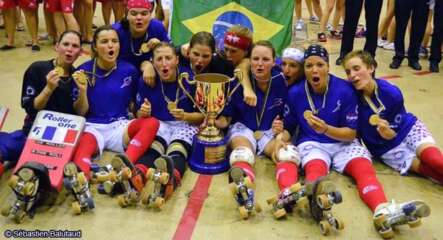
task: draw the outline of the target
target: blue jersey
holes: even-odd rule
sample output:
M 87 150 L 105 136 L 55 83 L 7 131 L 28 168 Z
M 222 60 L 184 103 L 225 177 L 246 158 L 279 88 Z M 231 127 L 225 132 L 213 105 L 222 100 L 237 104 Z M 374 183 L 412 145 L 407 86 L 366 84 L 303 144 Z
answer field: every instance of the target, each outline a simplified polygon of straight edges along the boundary
M 138 110 L 144 102 L 145 97 L 151 104 L 151 116 L 163 121 L 171 121 L 176 120 L 169 112 L 167 107 L 167 103 L 166 98 L 170 100 L 171 101 L 175 101 L 177 96 L 177 90 L 178 92 L 178 100 L 177 107 L 184 110 L 186 112 L 195 112 L 194 104 L 185 94 L 179 86 L 178 81 L 170 82 L 162 82 L 161 83 L 157 73 L 156 78 L 155 88 L 148 87 L 141 76 L 139 79 L 138 84 L 138 91 L 136 101 L 136 106 Z M 189 93 L 194 97 L 195 91 L 195 87 L 187 84 L 186 80 L 183 80 L 183 84 Z M 191 75 L 192 71 L 188 68 L 179 66 L 179 73 L 186 72 L 190 73 L 190 80 L 194 77 Z M 163 92 L 167 96 L 164 98 Z M 163 85 L 163 91 L 162 90 Z
M 389 123 L 391 128 L 397 133 L 396 137 L 391 140 L 386 140 L 380 136 L 376 129 L 376 126 L 369 125 L 369 118 L 374 113 L 373 111 L 366 102 L 363 97 L 360 98 L 359 107 L 359 113 L 358 130 L 359 136 L 363 141 L 371 154 L 378 157 L 400 144 L 407 135 L 417 120 L 417 118 L 412 114 L 407 112 L 404 106 L 404 102 L 402 94 L 399 88 L 385 80 L 375 79 L 378 86 L 378 91 L 379 99 L 385 107 L 385 110 L 381 111 L 379 115 L 383 119 L 387 120 Z M 376 98 L 375 93 L 371 98 L 373 103 L 380 108 L 380 104 Z
M 134 98 L 136 93 L 136 81 L 138 78 L 138 72 L 134 66 L 124 61 L 118 60 L 116 68 L 111 72 L 105 71 L 96 66 L 95 86 L 89 85 L 87 91 L 89 109 L 85 117 L 88 122 L 106 124 L 117 120 L 128 119 L 128 107 L 130 103 Z M 93 78 L 92 74 L 93 70 L 94 60 L 89 60 L 77 68 L 86 72 L 89 79 Z
M 330 74 L 327 94 L 315 94 L 308 83 L 308 88 L 316 109 L 319 111 L 317 115 L 320 119 L 324 120 L 327 124 L 336 127 L 347 127 L 356 130 L 358 117 L 357 95 L 352 85 L 344 80 Z M 295 145 L 307 141 L 314 141 L 322 143 L 336 143 L 340 141 L 331 138 L 323 134 L 316 133 L 309 125 L 303 115 L 306 110 L 311 110 L 305 89 L 306 78 L 290 88 L 288 96 L 288 101 L 285 109 L 284 126 L 292 135 L 298 125 L 299 127 L 299 134 L 294 140 Z M 322 107 L 324 101 L 324 108 Z
M 257 105 L 254 107 L 250 106 L 244 102 L 243 91 L 241 86 L 233 95 L 223 111 L 222 115 L 232 117 L 233 121 L 242 123 L 253 131 L 262 130 L 262 131 L 271 129 L 273 120 L 279 115 L 282 117 L 287 97 L 287 85 L 286 80 L 281 72 L 273 69 L 272 74 L 272 81 L 270 86 L 269 86 L 267 99 L 265 104 L 265 100 L 267 93 L 259 89 L 256 83 L 252 82 L 252 85 L 256 87 L 255 92 L 257 96 Z M 263 116 L 260 122 L 256 120 L 259 118 L 263 110 Z M 250 73 L 250 81 L 256 81 L 251 75 Z
M 167 31 L 165 29 L 161 21 L 155 19 L 151 19 L 147 29 L 147 33 L 142 37 L 134 39 L 131 35 L 129 28 L 125 28 L 120 22 L 113 24 L 113 28 L 117 31 L 120 43 L 120 48 L 119 59 L 126 61 L 132 64 L 140 71 L 140 66 L 143 61 L 150 60 L 152 56 L 152 50 L 146 53 L 142 53 L 140 50 L 142 43 L 147 43 L 151 38 L 156 38 L 161 41 L 169 42 L 170 40 L 167 35 Z

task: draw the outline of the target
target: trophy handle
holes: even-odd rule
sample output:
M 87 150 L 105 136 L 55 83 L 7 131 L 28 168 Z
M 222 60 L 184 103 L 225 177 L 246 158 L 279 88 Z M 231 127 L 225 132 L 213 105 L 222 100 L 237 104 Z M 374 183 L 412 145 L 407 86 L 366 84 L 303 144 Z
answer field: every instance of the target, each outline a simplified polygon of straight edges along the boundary
M 183 79 L 185 79 L 189 85 L 194 85 L 196 84 L 196 80 L 190 80 L 189 73 L 185 72 L 184 72 L 180 74 L 178 78 L 179 87 L 181 88 L 184 93 L 192 102 L 205 117 L 207 116 L 206 112 L 195 102 L 194 98 L 186 89 L 183 84 Z
M 232 90 L 230 89 L 228 89 L 227 96 L 228 99 L 232 96 L 239 87 L 240 86 L 242 81 L 243 81 L 243 74 L 240 69 L 235 69 L 234 72 L 234 76 L 227 81 L 230 82 L 231 82 L 235 80 L 236 79 L 238 79 L 238 82 Z

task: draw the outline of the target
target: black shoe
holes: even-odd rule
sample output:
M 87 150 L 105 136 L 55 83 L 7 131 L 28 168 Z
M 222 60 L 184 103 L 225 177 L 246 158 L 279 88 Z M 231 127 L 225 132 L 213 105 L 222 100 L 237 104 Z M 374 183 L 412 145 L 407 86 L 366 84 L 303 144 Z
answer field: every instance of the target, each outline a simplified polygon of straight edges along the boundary
M 390 65 L 388 66 L 392 69 L 398 69 L 400 67 L 402 60 L 394 59 Z
M 31 52 L 36 52 L 40 51 L 40 49 L 39 45 L 32 45 L 31 50 L 33 51 Z
M 430 72 L 437 73 L 439 72 L 439 64 L 434 62 L 430 62 L 429 68 Z
M 335 64 L 338 66 L 342 65 L 343 59 L 342 57 L 338 57 L 336 60 Z
M 15 46 L 7 45 L 2 45 L 4 46 L 0 47 L 0 51 L 5 51 L 15 49 Z
M 418 71 L 422 70 L 422 68 L 418 61 L 410 61 L 408 64 L 408 66 L 417 71 Z

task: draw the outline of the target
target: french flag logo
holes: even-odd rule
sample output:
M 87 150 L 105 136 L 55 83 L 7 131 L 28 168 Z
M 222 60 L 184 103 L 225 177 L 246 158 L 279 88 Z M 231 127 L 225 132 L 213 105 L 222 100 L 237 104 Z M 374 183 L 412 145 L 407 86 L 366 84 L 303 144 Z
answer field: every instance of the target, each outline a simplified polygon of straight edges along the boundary
M 53 142 L 74 144 L 78 133 L 78 131 L 70 129 L 59 128 L 51 126 L 46 126 L 41 137 L 42 140 L 45 140 Z

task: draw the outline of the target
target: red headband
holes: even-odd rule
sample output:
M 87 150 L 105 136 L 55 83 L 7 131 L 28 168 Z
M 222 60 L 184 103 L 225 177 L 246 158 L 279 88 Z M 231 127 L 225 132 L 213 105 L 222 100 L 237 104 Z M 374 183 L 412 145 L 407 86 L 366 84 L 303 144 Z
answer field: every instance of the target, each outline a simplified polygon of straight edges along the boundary
M 232 32 L 227 32 L 225 35 L 224 39 L 224 43 L 238 48 L 243 50 L 246 51 L 248 50 L 252 42 L 252 39 L 243 36 L 239 36 L 236 34 Z
M 147 0 L 128 0 L 127 5 L 127 9 L 137 8 L 141 8 L 150 10 L 152 6 L 151 3 Z

